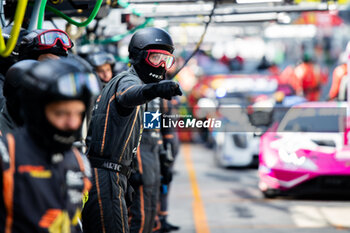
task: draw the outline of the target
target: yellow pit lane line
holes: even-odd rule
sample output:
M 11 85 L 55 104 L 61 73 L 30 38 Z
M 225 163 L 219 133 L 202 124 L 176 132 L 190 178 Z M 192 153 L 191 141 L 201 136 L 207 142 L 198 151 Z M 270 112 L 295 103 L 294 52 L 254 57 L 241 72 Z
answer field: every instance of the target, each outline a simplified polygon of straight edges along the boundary
M 184 153 L 183 153 L 185 161 L 185 164 L 188 172 L 191 185 L 193 194 L 193 212 L 195 227 L 197 233 L 210 233 L 210 230 L 208 224 L 204 206 L 201 198 L 199 185 L 198 185 L 196 177 L 195 171 L 191 157 L 191 152 L 190 145 L 188 144 L 183 144 L 183 149 Z

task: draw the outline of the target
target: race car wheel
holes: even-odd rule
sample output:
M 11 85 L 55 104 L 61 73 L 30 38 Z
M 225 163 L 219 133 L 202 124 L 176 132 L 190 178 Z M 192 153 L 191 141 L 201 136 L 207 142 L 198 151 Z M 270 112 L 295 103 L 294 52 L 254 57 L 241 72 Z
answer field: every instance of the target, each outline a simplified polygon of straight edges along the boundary
M 277 194 L 275 190 L 269 189 L 265 191 L 262 191 L 263 196 L 266 198 L 273 199 L 271 198 L 276 198 L 277 196 Z

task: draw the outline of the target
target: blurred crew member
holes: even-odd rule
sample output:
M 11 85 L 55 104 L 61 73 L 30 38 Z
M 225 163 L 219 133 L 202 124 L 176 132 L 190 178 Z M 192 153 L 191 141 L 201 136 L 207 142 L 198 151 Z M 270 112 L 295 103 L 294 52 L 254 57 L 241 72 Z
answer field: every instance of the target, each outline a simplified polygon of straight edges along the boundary
M 15 129 L 12 134 L 7 134 L 0 146 L 1 178 L 0 207 L 1 217 L 0 232 L 26 233 L 51 232 L 79 232 L 78 221 L 82 204 L 81 199 L 83 191 L 88 190 L 91 184 L 88 178 L 90 171 L 88 160 L 81 155 L 72 145 L 79 133 L 85 111 L 89 106 L 92 95 L 100 93 L 97 79 L 92 73 L 86 73 L 81 64 L 71 59 L 59 59 L 40 62 L 33 61 L 32 67 L 28 70 L 8 73 L 11 75 L 24 75 L 22 88 L 20 94 L 20 100 L 22 104 L 24 127 Z M 20 64 L 26 61 L 22 61 L 17 64 L 16 70 L 20 69 Z M 25 64 L 24 69 L 29 68 Z
M 72 48 L 73 44 L 67 34 L 61 30 L 42 29 L 38 30 L 35 30 L 24 35 L 19 44 L 17 51 L 19 60 L 32 59 L 38 60 L 51 59 L 57 59 L 61 57 L 66 57 L 68 54 L 68 50 Z M 32 60 L 26 62 L 22 62 L 20 66 L 16 66 L 11 67 L 11 74 L 6 76 L 3 89 L 4 96 L 6 97 L 6 103 L 0 114 L 0 131 L 3 135 L 15 128 L 23 125 L 23 121 L 20 116 L 19 95 L 19 90 L 23 79 L 23 75 L 12 75 L 23 71 L 23 66 L 28 66 L 29 69 L 32 64 Z
M 130 233 L 151 233 L 153 228 L 155 218 L 157 211 L 157 204 L 159 197 L 160 174 L 159 153 L 161 144 L 160 129 L 143 129 L 142 138 L 137 153 L 137 158 L 135 164 L 137 172 L 131 178 L 130 182 L 135 190 L 135 194 L 129 213 L 129 217 Z M 147 103 L 147 111 L 156 112 L 160 110 L 160 99 L 157 98 Z
M 347 65 L 348 64 L 344 63 L 335 68 L 333 72 L 332 78 L 332 82 L 331 87 L 329 93 L 329 98 L 330 100 L 339 99 L 338 97 L 340 93 L 340 89 L 345 89 L 341 87 L 347 85 L 341 85 L 343 82 L 343 80 L 346 80 L 347 72 Z M 344 93 L 340 94 L 344 96 L 345 96 Z M 346 87 L 345 87 L 346 90 L 348 88 Z
M 112 79 L 104 88 L 95 105 L 89 131 L 92 140 L 88 142 L 88 155 L 93 168 L 93 186 L 89 194 L 88 199 L 83 210 L 83 229 L 85 233 L 95 233 L 102 232 L 114 233 L 129 232 L 127 205 L 124 195 L 128 193 L 127 179 L 131 172 L 132 162 L 136 157 L 137 148 L 141 139 L 144 110 L 144 104 L 157 97 L 170 99 L 174 96 L 182 94 L 178 83 L 171 81 L 163 80 L 165 72 L 174 64 L 173 47 L 172 39 L 166 31 L 156 28 L 146 28 L 138 31 L 133 35 L 129 44 L 129 57 L 132 65 L 129 70 L 121 73 Z
M 317 64 L 314 64 L 310 56 L 306 54 L 303 58 L 303 62 L 297 66 L 296 66 L 294 71 L 295 73 L 296 78 L 298 81 L 298 85 L 296 85 L 296 93 L 303 93 L 303 95 L 307 100 L 312 101 L 316 101 L 320 99 L 321 86 L 324 80 L 324 78 L 322 72 L 320 68 Z
M 112 54 L 105 52 L 101 51 L 90 55 L 88 56 L 88 60 L 92 66 L 93 66 L 103 85 L 104 86 L 112 79 L 113 75 L 113 68 L 115 64 L 115 60 Z
M 283 85 L 288 84 L 296 91 L 298 88 L 301 89 L 298 80 L 297 82 L 297 78 L 295 75 L 294 69 L 296 68 L 291 65 L 289 65 L 279 74 L 281 75 L 277 76 L 277 80 L 279 85 Z M 300 90 L 301 93 L 299 93 L 301 96 L 302 92 L 302 90 Z
M 161 132 L 162 138 L 163 143 L 159 154 L 160 166 L 161 181 L 159 201 L 155 227 L 153 230 L 155 232 L 166 232 L 175 231 L 180 229 L 180 227 L 169 223 L 167 220 L 168 214 L 168 201 L 170 186 L 173 176 L 173 169 L 176 157 L 178 153 L 179 147 L 179 140 L 176 132 L 174 128 L 170 127 L 171 128 L 161 128 Z M 161 103 L 161 109 L 165 115 L 170 115 L 174 114 L 174 105 L 172 102 L 175 100 L 171 101 L 163 100 Z

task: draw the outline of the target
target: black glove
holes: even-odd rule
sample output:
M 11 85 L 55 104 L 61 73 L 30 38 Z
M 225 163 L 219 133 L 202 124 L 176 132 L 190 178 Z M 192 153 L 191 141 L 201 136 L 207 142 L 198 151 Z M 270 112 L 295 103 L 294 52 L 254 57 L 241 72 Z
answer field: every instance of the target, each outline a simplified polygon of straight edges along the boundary
M 167 157 L 167 151 L 163 150 L 162 149 L 159 153 L 160 165 L 160 172 L 162 177 L 161 179 L 161 183 L 166 185 L 170 183 L 171 182 L 173 177 L 172 167 L 173 159 L 171 162 Z
M 157 97 L 165 98 L 166 99 L 171 100 L 172 97 L 178 95 L 182 96 L 182 92 L 178 83 L 173 81 L 168 80 L 164 80 L 157 83 L 155 83 L 147 84 L 143 91 L 143 95 L 147 98 L 145 99 L 151 100 Z
M 140 172 L 136 171 L 132 173 L 129 179 L 129 181 L 134 190 L 138 189 L 138 187 L 144 184 L 143 180 L 142 175 Z
M 172 169 L 169 167 L 163 167 L 161 170 L 161 183 L 167 185 L 172 181 L 173 175 Z

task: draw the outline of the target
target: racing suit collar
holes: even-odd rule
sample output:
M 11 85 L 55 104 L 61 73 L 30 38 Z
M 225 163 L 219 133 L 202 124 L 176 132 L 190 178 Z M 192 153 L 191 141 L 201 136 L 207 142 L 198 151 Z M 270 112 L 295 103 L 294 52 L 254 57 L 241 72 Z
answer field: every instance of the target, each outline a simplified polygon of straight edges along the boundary
M 135 66 L 131 66 L 128 71 L 129 72 L 134 75 L 138 76 L 138 75 L 134 67 Z

